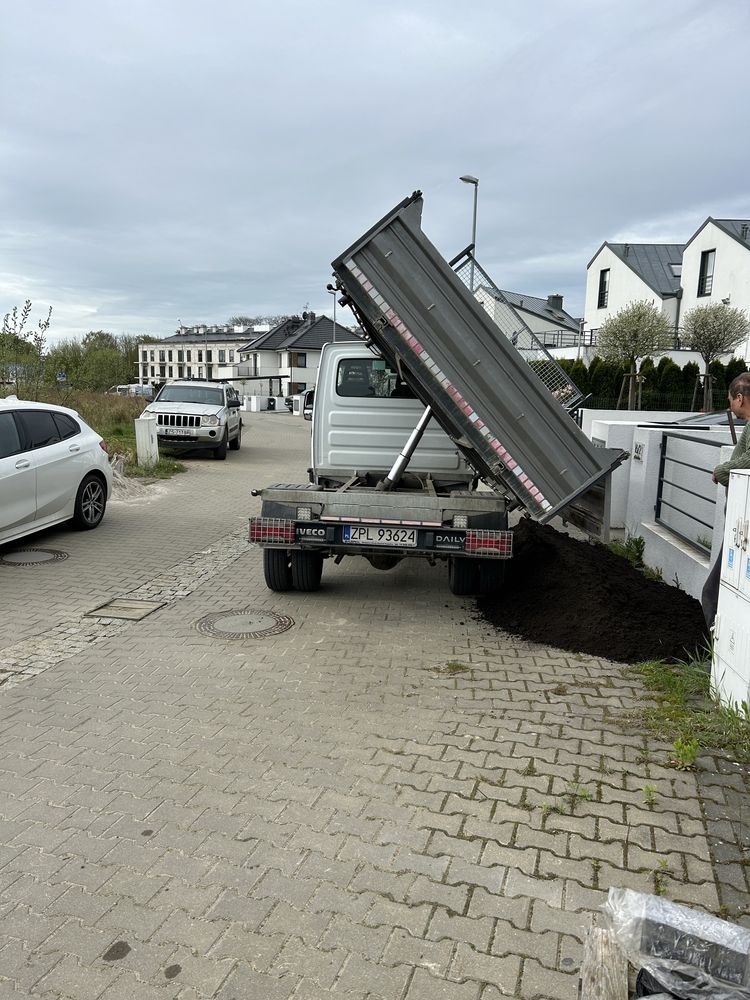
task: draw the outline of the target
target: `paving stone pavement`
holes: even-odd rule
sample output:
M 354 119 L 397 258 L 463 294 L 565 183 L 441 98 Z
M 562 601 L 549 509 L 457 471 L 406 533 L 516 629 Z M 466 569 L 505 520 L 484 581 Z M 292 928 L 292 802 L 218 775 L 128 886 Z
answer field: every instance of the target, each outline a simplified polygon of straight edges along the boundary
M 730 866 L 738 909 L 748 904 L 733 806 L 745 787 L 728 765 L 698 779 L 665 766 L 670 747 L 639 732 L 633 721 L 645 700 L 638 678 L 615 663 L 523 642 L 492 631 L 474 617 L 470 604 L 449 594 L 445 569 L 406 564 L 382 575 L 357 558 L 327 568 L 318 594 L 273 594 L 263 584 L 260 552 L 243 544 L 246 518 L 259 508 L 249 489 L 278 481 L 304 482 L 310 425 L 285 414 L 248 414 L 242 450 L 222 463 L 202 458 L 144 502 L 113 503 L 100 530 L 78 535 L 54 530 L 25 544 L 64 549 L 67 561 L 22 569 L 0 566 L 0 589 L 7 612 L 0 636 L 0 861 L 0 998 L 26 996 L 80 1000 L 254 1000 L 406 1000 L 576 997 L 582 935 L 610 885 L 665 891 L 667 897 L 716 912 L 723 902 L 719 863 Z M 291 629 L 265 639 L 229 641 L 200 634 L 194 626 L 206 614 L 242 610 L 272 611 L 294 619 Z M 166 605 L 139 623 L 82 617 L 111 596 L 155 596 Z M 646 803 L 645 785 L 656 788 L 652 805 Z

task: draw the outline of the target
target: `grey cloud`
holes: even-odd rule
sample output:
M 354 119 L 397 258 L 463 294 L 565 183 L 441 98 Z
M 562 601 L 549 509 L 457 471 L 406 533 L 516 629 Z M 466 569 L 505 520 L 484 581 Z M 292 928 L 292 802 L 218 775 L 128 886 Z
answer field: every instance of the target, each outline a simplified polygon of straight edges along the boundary
M 624 231 L 681 241 L 720 203 L 748 216 L 745 56 L 749 9 L 743 0 L 721 0 L 710 7 L 686 0 L 517 4 L 487 0 L 464 7 L 442 0 L 278 2 L 99 2 L 13 4 L 5 13 L 0 85 L 10 95 L 0 118 L 0 207 L 2 211 L 0 309 L 7 311 L 26 287 L 42 309 L 51 303 L 57 335 L 81 334 L 93 326 L 168 335 L 179 320 L 221 322 L 234 312 L 287 312 L 310 306 L 330 312 L 329 261 L 394 204 L 418 186 L 425 192 L 425 231 L 448 257 L 470 242 L 471 189 L 457 180 L 466 171 L 479 176 L 478 257 L 500 285 L 533 294 L 562 291 L 572 312 L 581 312 L 586 263 L 602 241 Z

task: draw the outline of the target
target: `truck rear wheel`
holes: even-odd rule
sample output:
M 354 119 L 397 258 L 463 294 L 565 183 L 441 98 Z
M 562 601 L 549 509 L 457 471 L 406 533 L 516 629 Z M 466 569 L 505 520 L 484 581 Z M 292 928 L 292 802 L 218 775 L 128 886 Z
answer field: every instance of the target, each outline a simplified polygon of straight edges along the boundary
M 479 562 L 479 580 L 478 593 L 486 595 L 495 593 L 501 588 L 504 581 L 505 571 L 505 562 L 501 560 L 492 560 L 486 559 Z
M 458 557 L 450 557 L 448 561 L 448 568 L 449 586 L 451 593 L 457 596 L 467 596 L 475 593 L 479 583 L 479 575 L 477 561 Z
M 291 576 L 294 588 L 300 591 L 307 592 L 317 591 L 320 586 L 323 564 L 323 557 L 319 552 L 293 551 L 291 555 Z
M 288 554 L 285 550 L 275 549 L 263 549 L 263 565 L 264 577 L 267 587 L 273 591 L 284 592 L 292 589 L 292 573 Z

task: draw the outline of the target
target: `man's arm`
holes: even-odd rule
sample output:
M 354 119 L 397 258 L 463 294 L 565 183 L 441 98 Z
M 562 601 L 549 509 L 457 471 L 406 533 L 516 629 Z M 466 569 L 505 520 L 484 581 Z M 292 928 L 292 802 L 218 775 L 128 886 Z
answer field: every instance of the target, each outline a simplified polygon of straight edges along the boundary
M 716 466 L 713 473 L 713 481 L 728 487 L 730 471 L 737 469 L 750 468 L 750 422 L 744 428 L 741 436 L 729 460 Z

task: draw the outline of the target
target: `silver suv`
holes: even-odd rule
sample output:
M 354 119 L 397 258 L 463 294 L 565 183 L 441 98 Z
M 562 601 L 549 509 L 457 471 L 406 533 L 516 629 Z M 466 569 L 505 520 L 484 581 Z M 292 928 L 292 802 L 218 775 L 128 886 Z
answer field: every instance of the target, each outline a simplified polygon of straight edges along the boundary
M 177 380 L 164 385 L 153 402 L 145 408 L 144 413 L 155 415 L 157 422 L 157 434 L 159 445 L 166 448 L 184 450 L 211 449 L 215 458 L 222 460 L 226 458 L 227 449 L 239 450 L 241 443 L 242 422 L 240 414 L 241 399 L 231 384 L 196 380 Z

